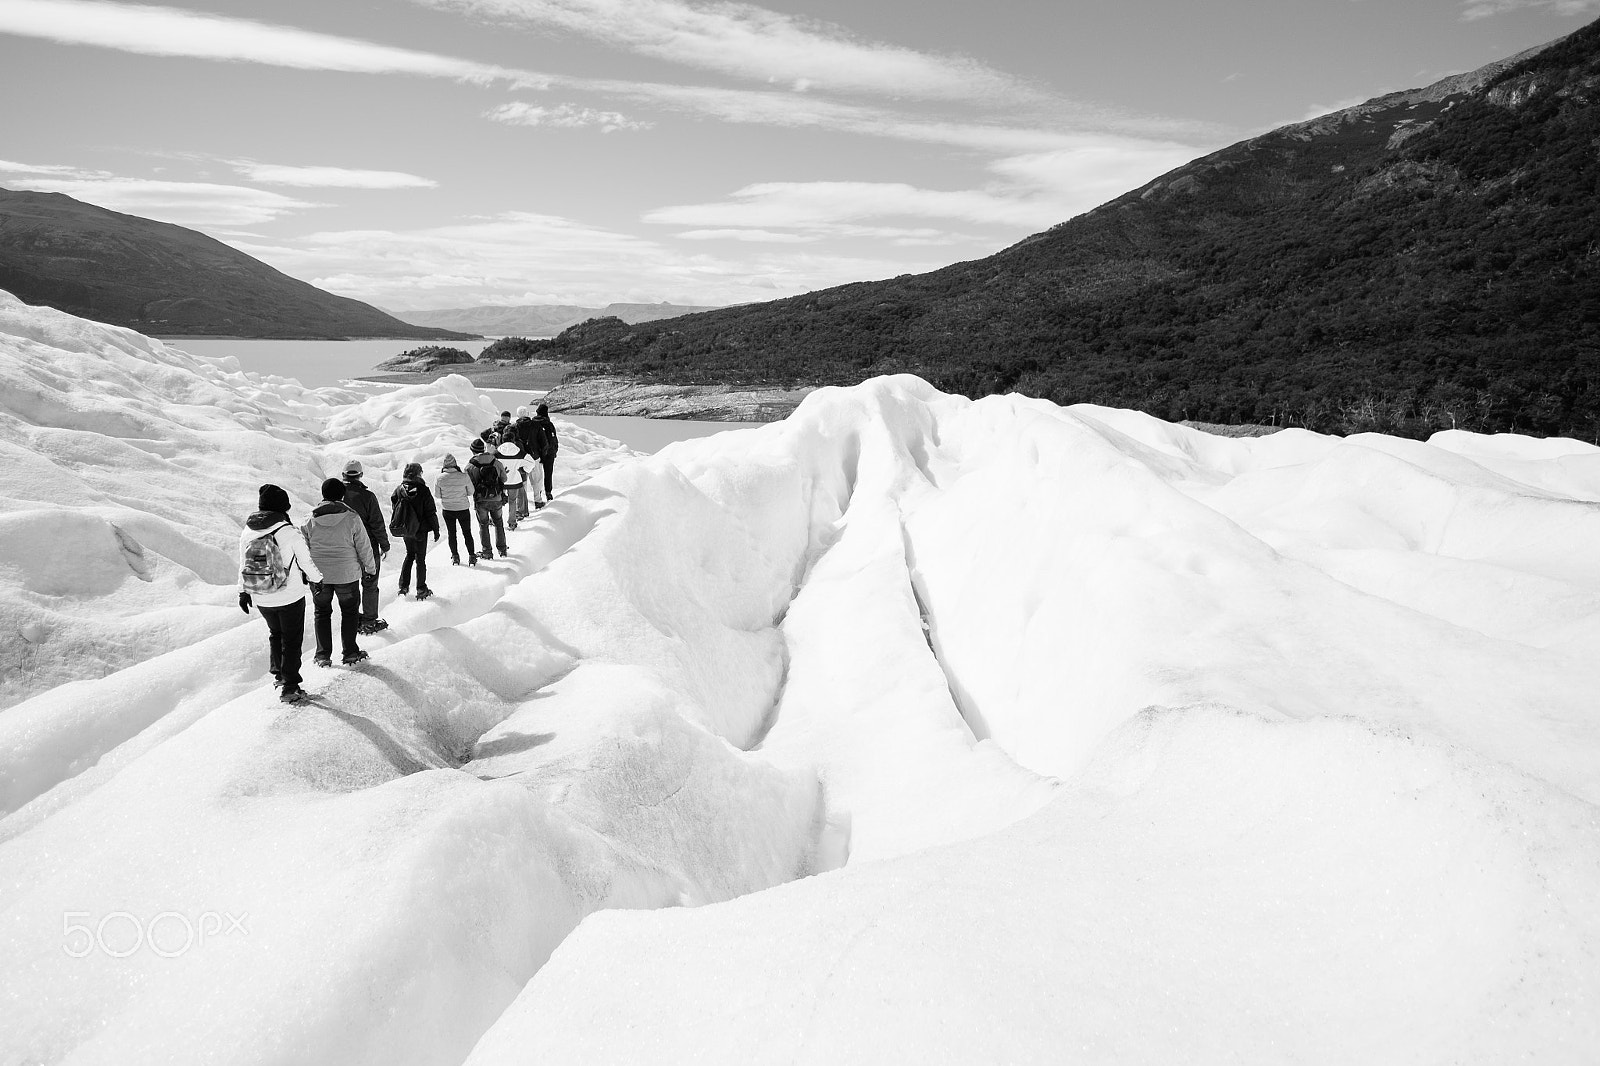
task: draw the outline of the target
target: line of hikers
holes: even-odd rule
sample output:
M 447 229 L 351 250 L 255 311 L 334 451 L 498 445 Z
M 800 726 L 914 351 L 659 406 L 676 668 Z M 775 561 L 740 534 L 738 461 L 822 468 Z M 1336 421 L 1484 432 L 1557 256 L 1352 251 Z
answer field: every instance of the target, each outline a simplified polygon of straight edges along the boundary
M 408 596 L 414 570 L 418 601 L 433 595 L 427 584 L 427 537 L 440 540 L 442 510 L 453 566 L 462 564 L 456 533 L 465 543 L 469 567 L 482 558 L 507 557 L 504 513 L 509 505 L 509 529 L 536 510 L 553 497 L 553 470 L 559 442 L 545 403 L 531 416 L 523 406 L 514 422 L 509 411 L 470 443 L 471 457 L 464 471 L 453 454 L 445 455 L 432 493 L 424 480 L 421 463 L 409 463 L 391 497 L 390 518 L 386 524 L 378 498 L 362 481 L 363 465 L 354 458 L 345 464 L 342 478 L 329 478 L 321 484 L 321 502 L 299 529 L 289 520 L 290 499 L 285 489 L 271 483 L 259 487 L 257 511 L 249 516 L 241 533 L 239 606 L 247 615 L 253 605 L 268 625 L 269 666 L 284 703 L 308 700 L 301 673 L 306 589 L 310 589 L 314 607 L 315 665 L 332 666 L 332 610 L 338 599 L 342 664 L 355 665 L 370 657 L 357 646 L 356 635 L 377 633 L 389 625 L 378 614 L 380 566 L 391 547 L 390 534 L 402 541 L 407 551 L 399 573 L 398 594 Z M 471 517 L 476 513 L 481 549 L 474 543 Z M 491 523 L 496 538 L 490 547 Z

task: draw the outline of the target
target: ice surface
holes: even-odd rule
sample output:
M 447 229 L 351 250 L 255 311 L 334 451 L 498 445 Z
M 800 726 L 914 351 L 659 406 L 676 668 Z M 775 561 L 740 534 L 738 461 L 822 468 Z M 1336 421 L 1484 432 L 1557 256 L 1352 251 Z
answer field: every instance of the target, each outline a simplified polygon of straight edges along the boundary
M 384 497 L 404 461 L 434 467 L 490 410 L 462 378 L 370 397 L 248 375 L 138 336 L 0 299 L 0 448 L 0 622 L 35 661 L 31 696 L 0 717 L 0 1062 L 485 1063 L 546 1061 L 1591 1062 L 1600 1035 L 1600 595 L 1600 449 L 1577 443 L 1443 433 L 1429 442 L 1305 433 L 1227 440 L 1130 412 L 998 396 L 972 403 L 903 377 L 817 392 L 785 423 L 677 444 L 643 459 L 567 427 L 555 501 L 512 535 L 512 558 L 470 569 L 433 565 L 431 601 L 390 600 L 367 668 L 308 673 L 316 703 L 284 709 L 265 682 L 265 628 L 233 607 L 231 544 L 262 480 L 302 493 L 353 454 Z

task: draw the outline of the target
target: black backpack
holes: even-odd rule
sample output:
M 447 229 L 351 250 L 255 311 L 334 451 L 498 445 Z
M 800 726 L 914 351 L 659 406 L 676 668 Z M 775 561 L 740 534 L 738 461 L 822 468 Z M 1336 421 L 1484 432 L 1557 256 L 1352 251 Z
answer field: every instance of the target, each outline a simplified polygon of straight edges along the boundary
M 402 490 L 394 497 L 389 530 L 391 534 L 399 537 L 414 536 L 420 526 L 420 518 L 417 514 L 414 499 L 415 491 L 407 492 Z
M 480 500 L 492 500 L 503 496 L 503 474 L 498 462 L 483 464 L 473 462 L 469 465 L 478 469 L 474 481 L 474 498 Z

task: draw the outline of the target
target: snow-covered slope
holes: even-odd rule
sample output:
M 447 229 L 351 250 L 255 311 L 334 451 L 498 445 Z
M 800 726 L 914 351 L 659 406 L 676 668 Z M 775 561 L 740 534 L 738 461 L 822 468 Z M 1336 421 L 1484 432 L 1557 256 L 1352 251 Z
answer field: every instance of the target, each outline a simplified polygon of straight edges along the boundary
M 1219 439 L 1132 413 L 997 396 L 973 403 L 897 377 L 814 394 L 784 423 L 688 442 L 630 461 L 592 441 L 494 575 L 440 567 L 434 601 L 393 605 L 369 669 L 311 673 L 317 704 L 284 710 L 264 683 L 264 631 L 257 620 L 0 711 L 0 758 L 13 812 L 0 821 L 0 1061 L 295 1063 L 905 1061 L 1587 1062 L 1600 1042 L 1600 563 L 1600 449 L 1577 443 L 1447 434 L 1426 444 L 1379 437 Z M 116 426 L 118 349 L 163 382 L 161 434 L 211 443 L 233 477 L 180 540 L 220 548 L 271 462 L 297 456 L 306 486 L 345 455 L 433 458 L 479 416 L 465 384 L 405 391 L 357 405 L 191 360 L 128 333 L 85 329 L 78 380 L 88 423 Z M 133 616 L 115 582 L 49 595 L 21 586 L 44 550 L 27 541 L 6 547 L 13 601 L 74 616 L 91 641 L 96 603 Z M 1 521 L 65 522 L 77 510 L 129 528 L 123 497 L 89 508 L 8 490 Z M 44 439 L 67 415 L 13 412 L 6 438 Z M 14 377 L 47 357 L 22 339 L 0 340 L 0 369 Z M 75 444 L 112 473 L 133 460 L 90 427 Z M 179 458 L 156 457 L 137 476 L 177 494 Z M 150 602 L 202 602 L 193 576 Z M 51 319 L 43 349 L 62 350 L 69 322 Z M 14 306 L 3 333 L 43 328 Z M 192 376 L 215 382 L 216 399 L 196 400 Z

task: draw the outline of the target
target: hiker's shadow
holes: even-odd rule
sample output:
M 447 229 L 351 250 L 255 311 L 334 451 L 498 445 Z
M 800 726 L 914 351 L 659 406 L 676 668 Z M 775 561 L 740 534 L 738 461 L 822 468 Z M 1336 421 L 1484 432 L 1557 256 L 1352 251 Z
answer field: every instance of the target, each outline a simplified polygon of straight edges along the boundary
M 332 716 L 342 721 L 360 733 L 372 746 L 400 775 L 405 776 L 431 768 L 407 751 L 377 723 L 369 719 L 342 709 L 324 704 L 323 709 Z
M 548 743 L 555 738 L 556 733 L 513 733 L 485 742 L 480 742 L 475 746 L 472 757 L 476 760 L 512 754 L 533 749 Z

